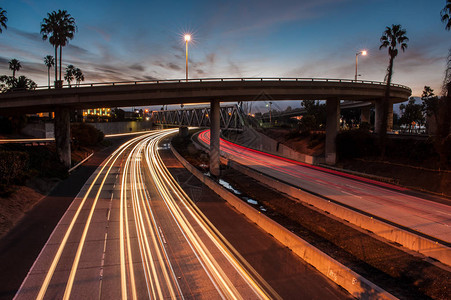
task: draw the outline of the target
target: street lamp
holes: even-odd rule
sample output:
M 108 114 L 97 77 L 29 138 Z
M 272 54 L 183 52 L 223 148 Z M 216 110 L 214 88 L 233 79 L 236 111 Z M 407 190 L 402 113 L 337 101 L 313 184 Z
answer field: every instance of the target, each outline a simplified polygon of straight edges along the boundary
M 361 51 L 357 53 L 356 52 L 356 57 L 355 72 L 355 81 L 357 81 L 358 73 L 358 56 L 360 55 L 365 56 L 367 55 L 367 51 L 366 50 L 362 50 L 364 51 Z
M 186 51 L 186 82 L 188 82 L 188 43 L 191 39 L 191 35 L 189 34 L 185 34 L 184 39 L 185 39 Z
M 270 124 L 272 124 L 272 120 L 271 109 L 272 102 L 269 102 L 269 112 L 270 120 Z M 265 106 L 268 107 L 268 104 Z

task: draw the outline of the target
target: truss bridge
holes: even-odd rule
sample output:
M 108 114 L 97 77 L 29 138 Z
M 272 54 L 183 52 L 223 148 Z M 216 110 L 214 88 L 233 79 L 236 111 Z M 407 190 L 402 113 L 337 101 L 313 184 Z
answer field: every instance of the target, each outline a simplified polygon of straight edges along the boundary
M 210 118 L 211 114 L 210 107 L 184 108 L 174 110 L 166 110 L 154 111 L 152 112 L 151 121 L 158 125 L 171 126 L 205 127 L 211 127 L 211 122 Z M 238 105 L 220 106 L 220 128 L 228 130 L 241 131 L 243 130 L 245 122 L 244 116 L 242 111 Z

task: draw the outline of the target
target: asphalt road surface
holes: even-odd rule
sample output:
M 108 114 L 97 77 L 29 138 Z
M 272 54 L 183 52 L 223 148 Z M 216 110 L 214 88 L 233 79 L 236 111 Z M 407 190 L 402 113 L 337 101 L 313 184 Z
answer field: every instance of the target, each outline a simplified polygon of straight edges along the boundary
M 308 165 L 298 162 L 244 147 L 221 139 L 220 144 L 222 154 L 248 167 L 303 189 L 313 192 L 374 215 L 417 231 L 451 244 L 451 206 L 404 193 L 408 189 L 383 183 L 379 183 L 363 178 L 353 179 L 357 177 L 338 172 L 329 171 L 323 168 Z M 209 130 L 199 133 L 199 140 L 206 145 L 209 145 Z
M 200 211 L 167 170 L 158 152 L 165 150 L 165 144 L 158 146 L 159 141 L 175 130 L 167 130 L 162 132 L 154 132 L 132 139 L 121 146 L 103 162 L 86 183 L 58 224 L 36 260 L 14 299 L 125 299 L 198 298 L 256 299 L 279 298 L 278 294 L 234 249 Z M 318 279 L 317 288 L 318 299 L 339 299 L 350 297 L 331 282 L 309 269 Z

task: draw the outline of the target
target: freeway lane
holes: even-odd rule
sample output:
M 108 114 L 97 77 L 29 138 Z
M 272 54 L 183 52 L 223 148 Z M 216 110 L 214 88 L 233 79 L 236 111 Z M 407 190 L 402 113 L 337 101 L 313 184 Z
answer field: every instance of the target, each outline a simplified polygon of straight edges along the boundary
M 15 297 L 17 299 L 88 299 L 196 298 L 253 298 L 264 299 L 278 296 L 261 280 L 256 280 L 224 244 L 224 242 L 189 203 L 188 198 L 167 171 L 159 158 L 157 141 L 174 130 L 155 132 L 135 138 L 124 144 L 104 162 L 88 181 L 59 223 L 46 244 Z
M 388 189 L 386 184 L 381 183 L 377 185 L 372 182 L 365 182 L 354 180 L 348 176 L 341 176 L 328 172 L 323 172 L 319 168 L 309 167 L 304 164 L 265 153 L 247 148 L 221 139 L 221 154 L 251 168 L 279 179 L 293 185 L 324 196 L 396 223 L 413 229 L 451 244 L 451 206 L 431 201 L 402 193 L 406 189 L 394 186 Z M 206 145 L 209 145 L 209 130 L 199 133 L 199 140 Z

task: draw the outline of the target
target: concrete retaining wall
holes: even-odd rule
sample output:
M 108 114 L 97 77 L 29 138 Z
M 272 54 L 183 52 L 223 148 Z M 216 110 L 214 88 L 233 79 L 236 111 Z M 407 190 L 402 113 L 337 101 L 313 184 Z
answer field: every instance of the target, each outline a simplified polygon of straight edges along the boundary
M 211 189 L 242 213 L 248 218 L 270 234 L 280 242 L 289 248 L 300 257 L 337 284 L 341 286 L 349 292 L 353 296 L 360 299 L 396 299 L 395 297 L 350 269 L 340 263 L 311 245 L 276 222 L 262 214 L 225 189 L 186 161 L 172 146 L 172 151 L 179 161 L 194 175 Z
M 101 131 L 105 134 L 113 134 L 133 132 L 142 131 L 152 129 L 152 122 L 148 122 L 144 121 L 140 122 L 134 121 L 127 122 L 113 122 L 91 123 L 86 123 L 93 126 Z M 29 123 L 22 131 L 22 133 L 32 136 L 36 138 L 54 138 L 54 123 Z
M 233 142 L 235 142 L 247 147 L 283 157 L 302 162 L 310 164 L 315 164 L 324 163 L 324 158 L 316 157 L 300 153 L 294 150 L 287 146 L 282 144 L 271 138 L 249 127 L 245 127 L 243 131 L 242 136 L 236 141 L 230 140 Z
M 28 123 L 21 131 L 21 133 L 37 138 L 54 138 L 54 124 L 52 123 Z
M 132 121 L 128 122 L 118 122 L 96 123 L 86 123 L 95 127 L 100 130 L 105 134 L 111 134 L 124 133 L 142 131 L 153 128 L 152 127 L 152 122 L 141 121 L 139 122 L 135 121 Z
M 444 264 L 451 266 L 451 248 L 429 239 L 374 218 L 370 216 L 363 214 L 307 192 L 258 172 L 237 163 L 235 161 L 224 159 L 224 163 L 237 170 L 281 192 L 300 200 L 301 201 L 312 205 L 319 209 L 327 212 L 335 216 L 348 221 L 353 224 L 372 232 L 391 241 L 398 243 L 407 248 L 438 260 Z

